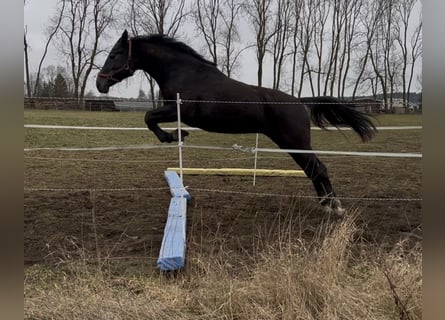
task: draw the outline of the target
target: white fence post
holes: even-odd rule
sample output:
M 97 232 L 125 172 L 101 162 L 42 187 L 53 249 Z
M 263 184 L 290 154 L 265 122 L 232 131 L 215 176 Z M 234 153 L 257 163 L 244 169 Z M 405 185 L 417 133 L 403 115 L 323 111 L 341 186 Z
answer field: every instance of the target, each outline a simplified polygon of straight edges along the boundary
M 254 165 L 253 182 L 253 186 L 257 185 L 256 184 L 256 174 L 257 166 L 258 146 L 259 135 L 257 132 L 256 137 L 255 147 L 254 160 Z
M 178 133 L 178 141 L 179 159 L 180 177 L 181 183 L 183 186 L 183 169 L 182 150 L 183 143 L 182 140 L 181 123 L 181 119 L 180 106 L 182 102 L 180 96 L 180 92 L 176 94 L 177 113 L 178 123 L 177 127 Z

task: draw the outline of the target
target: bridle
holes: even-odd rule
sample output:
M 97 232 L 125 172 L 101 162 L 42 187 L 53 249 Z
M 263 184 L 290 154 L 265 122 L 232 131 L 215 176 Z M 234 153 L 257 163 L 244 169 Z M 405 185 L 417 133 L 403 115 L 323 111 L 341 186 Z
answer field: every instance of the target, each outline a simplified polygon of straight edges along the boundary
M 128 73 L 128 76 L 131 76 L 136 71 L 130 67 L 130 63 L 132 58 L 132 42 L 130 38 L 128 41 L 128 57 L 127 61 L 122 67 L 117 70 L 107 73 L 99 72 L 98 77 L 112 80 L 116 83 L 119 82 L 124 79 L 127 74 L 123 74 L 123 77 L 115 77 L 118 75 L 123 73 L 124 72 Z

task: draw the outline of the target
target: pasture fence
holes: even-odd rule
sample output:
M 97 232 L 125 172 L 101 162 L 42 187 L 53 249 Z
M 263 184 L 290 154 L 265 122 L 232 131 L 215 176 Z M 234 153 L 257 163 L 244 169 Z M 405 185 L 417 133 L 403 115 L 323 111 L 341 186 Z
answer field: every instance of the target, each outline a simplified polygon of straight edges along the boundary
M 52 188 L 30 187 L 25 187 L 23 191 L 30 192 L 131 192 L 162 191 L 170 190 L 168 187 L 119 188 Z M 178 159 L 141 160 L 127 159 L 128 160 L 80 158 L 49 157 L 35 156 L 25 156 L 25 158 L 34 161 L 42 160 L 43 161 L 60 161 L 83 162 L 106 162 L 129 163 L 177 163 Z M 268 197 L 295 198 L 308 199 L 317 199 L 317 196 L 309 195 L 283 194 L 272 193 L 250 192 L 209 188 L 196 188 L 192 186 L 185 186 L 185 188 L 192 191 L 249 196 Z M 23 149 L 28 153 L 32 151 L 47 150 L 54 150 L 72 152 L 80 151 L 135 150 L 154 149 L 157 147 L 163 148 L 165 146 L 150 145 L 149 149 L 145 146 L 128 148 L 116 147 L 92 148 L 31 148 Z M 418 201 L 422 201 L 422 198 L 411 198 L 389 197 L 382 198 L 376 197 L 348 197 L 336 196 L 341 200 L 368 201 L 386 201 L 391 202 L 404 201 L 409 202 Z M 421 155 L 408 153 L 366 153 L 364 154 L 356 152 L 346 155 L 348 157 L 352 155 L 377 157 L 382 156 L 405 158 L 421 158 Z M 234 148 L 224 147 L 200 146 L 193 146 L 183 145 L 183 147 L 196 147 L 202 149 L 216 149 L 228 151 L 240 150 L 239 146 Z M 209 161 L 230 161 L 248 159 L 253 159 L 254 155 L 247 157 L 235 157 L 213 158 Z M 331 157 L 341 153 L 333 151 L 325 154 Z M 242 151 L 252 153 L 253 147 L 247 150 Z M 281 159 L 278 157 L 260 157 L 264 158 Z M 177 146 L 168 146 L 170 148 Z
M 165 100 L 133 99 L 136 101 L 150 101 L 154 104 L 162 104 L 166 102 L 172 102 L 176 103 L 178 117 L 177 128 L 162 128 L 165 129 L 178 129 L 178 141 L 177 146 L 173 145 L 147 144 L 141 145 L 119 146 L 95 147 L 84 148 L 74 147 L 50 147 L 24 148 L 25 152 L 49 150 L 66 151 L 108 151 L 131 150 L 138 150 L 160 148 L 178 148 L 180 176 L 181 183 L 183 183 L 183 162 L 182 158 L 183 148 L 207 149 L 212 150 L 236 150 L 250 153 L 254 155 L 254 167 L 253 184 L 254 186 L 256 177 L 255 172 L 257 166 L 258 152 L 271 153 L 303 153 L 336 156 L 356 156 L 406 158 L 423 158 L 421 153 L 370 152 L 344 151 L 308 150 L 266 148 L 258 148 L 258 133 L 256 137 L 255 147 L 245 147 L 235 144 L 230 147 L 202 145 L 192 145 L 184 144 L 181 138 L 181 124 L 180 112 L 181 104 L 186 103 L 253 104 L 271 104 L 275 105 L 298 104 L 298 102 L 292 101 L 278 101 L 274 102 L 252 101 L 228 101 L 206 100 L 198 100 L 182 99 L 178 92 L 175 100 Z M 146 128 L 98 127 L 72 126 L 48 125 L 24 124 L 28 128 L 58 129 L 97 130 L 147 130 Z M 91 191 L 107 191 L 111 192 L 122 191 L 134 191 L 151 190 L 151 188 L 81 189 L 72 189 L 24 188 L 28 191 L 74 191 L 78 190 Z M 405 198 L 362 198 L 340 197 L 338 199 L 378 201 L 420 201 L 422 198 L 403 199 Z M 388 127 L 377 127 L 378 130 L 418 130 L 423 128 L 420 126 L 407 126 L 397 127 L 392 126 Z M 226 193 L 231 191 L 207 189 L 201 189 L 198 191 L 217 192 L 221 192 Z M 201 130 L 197 128 L 182 127 L 182 129 L 189 130 Z M 308 198 L 318 198 L 314 196 L 305 196 L 301 195 L 297 197 Z M 359 106 L 360 102 L 351 101 L 352 104 Z M 350 128 L 335 128 L 342 130 L 350 130 Z M 336 104 L 336 102 L 326 102 L 326 104 Z M 117 101 L 126 99 L 121 98 L 113 99 Z M 38 157 L 27 157 L 30 159 L 38 159 Z M 73 161 L 80 161 L 80 159 L 73 159 Z M 85 161 L 92 161 L 92 159 L 85 159 Z M 303 104 L 312 104 L 310 101 Z M 240 193 L 240 191 L 232 191 L 235 193 Z M 274 196 L 274 194 L 266 194 L 269 196 Z M 365 103 L 369 106 L 369 101 Z M 101 97 L 96 99 L 100 101 Z M 316 104 L 323 104 L 318 102 Z
M 176 99 L 152 99 L 144 97 L 130 98 L 114 97 L 106 95 L 102 96 L 87 96 L 82 98 L 66 97 L 47 97 L 43 96 L 33 97 L 24 97 L 24 105 L 25 109 L 39 109 L 74 110 L 97 111 L 133 111 L 142 110 L 146 111 L 160 107 L 166 103 L 176 102 Z M 388 112 L 392 113 L 396 112 L 394 107 L 386 112 L 383 108 L 383 101 L 378 99 L 355 97 L 341 99 L 345 102 L 349 103 L 363 112 L 374 113 Z M 222 101 L 216 100 L 203 100 L 183 99 L 183 103 L 208 103 L 231 104 L 269 104 L 273 105 L 294 104 L 303 104 L 302 102 L 294 101 L 273 102 L 255 101 L 235 100 L 231 101 L 227 100 Z M 403 109 L 405 113 L 413 113 L 410 108 L 395 108 L 398 109 Z M 303 102 L 307 105 L 314 104 L 311 102 Z M 326 104 L 336 104 L 336 102 L 326 102 Z M 319 105 L 324 103 L 315 103 Z
M 71 192 L 75 193 L 80 192 L 130 192 L 165 191 L 170 189 L 166 187 L 118 188 L 57 188 L 35 187 L 25 187 L 23 191 L 30 192 Z M 317 196 L 311 195 L 298 195 L 294 194 L 250 192 L 209 188 L 196 188 L 192 186 L 185 186 L 186 189 L 193 191 L 212 193 L 229 194 L 248 196 L 269 197 L 312 199 L 317 199 Z M 36 161 L 40 160 L 45 161 L 60 161 L 83 162 L 106 162 L 129 163 L 178 163 L 177 159 L 141 160 L 127 159 L 129 160 L 79 158 L 43 157 L 39 156 L 27 156 L 24 158 Z M 376 197 L 348 197 L 336 196 L 341 200 L 368 201 L 386 201 L 391 202 L 404 201 L 409 202 L 418 201 L 422 201 L 422 198 L 411 198 L 389 197 L 382 198 Z M 89 148 L 81 149 L 82 151 L 129 150 L 136 150 L 137 148 L 130 149 L 117 147 L 115 149 L 109 147 L 105 148 Z M 48 150 L 79 151 L 79 148 L 31 148 L 24 151 Z M 211 161 L 231 161 L 243 159 L 252 159 L 253 155 L 248 157 L 218 158 L 212 158 Z M 221 147 L 222 150 L 237 150 L 233 148 L 225 148 Z M 403 153 L 399 155 L 394 155 L 397 157 L 404 157 Z M 199 146 L 199 148 L 205 148 L 205 146 Z M 380 156 L 378 154 L 370 156 Z M 142 149 L 148 149 L 143 146 Z M 279 158 L 277 157 L 268 157 L 271 158 Z M 154 148 L 157 146 L 150 146 Z M 364 156 L 360 154 L 358 156 Z M 328 155 L 332 157 L 329 153 Z M 415 158 L 420 158 L 416 156 Z
M 172 189 L 165 187 L 157 187 L 149 188 L 151 187 L 137 188 L 33 188 L 25 187 L 23 191 L 32 192 L 70 192 L 74 193 L 83 192 L 95 193 L 99 192 L 135 192 L 158 191 L 167 191 Z M 188 186 L 184 186 L 186 190 L 210 193 L 230 194 L 239 195 L 259 197 L 272 197 L 287 198 L 310 199 L 318 199 L 318 197 L 313 195 L 286 194 L 280 193 L 252 192 L 206 188 L 197 188 Z M 390 197 L 380 198 L 382 197 L 348 197 L 336 196 L 339 200 L 366 201 L 397 202 L 401 201 L 410 202 L 418 202 L 422 201 L 422 198 L 412 198 Z
M 226 190 L 211 188 L 199 188 L 184 186 L 183 179 L 184 170 L 183 163 L 183 149 L 188 148 L 246 152 L 252 154 L 254 158 L 253 179 L 253 187 L 256 183 L 256 177 L 258 153 L 304 153 L 341 156 L 354 156 L 412 158 L 423 158 L 421 153 L 368 152 L 342 151 L 308 150 L 264 148 L 258 148 L 259 134 L 256 135 L 255 147 L 245 147 L 235 144 L 230 147 L 221 146 L 187 145 L 182 141 L 181 132 L 181 114 L 180 109 L 182 103 L 240 103 L 240 101 L 210 101 L 182 100 L 178 92 L 175 102 L 177 106 L 177 125 L 178 139 L 177 146 L 153 144 L 122 146 L 115 146 L 80 148 L 63 147 L 55 148 L 42 147 L 38 148 L 24 148 L 25 152 L 56 150 L 72 152 L 89 151 L 114 151 L 145 150 L 157 148 L 178 148 L 179 175 L 178 184 L 173 184 L 169 181 L 170 187 L 116 188 L 54 188 L 24 187 L 25 192 L 88 192 L 92 200 L 97 193 L 128 192 L 134 193 L 141 192 L 149 192 L 169 190 L 174 195 L 177 191 L 181 195 L 172 197 L 169 209 L 157 265 L 162 270 L 176 270 L 183 267 L 185 258 L 186 238 L 185 228 L 186 224 L 186 200 L 184 195 L 189 191 L 209 193 L 230 194 L 254 197 L 280 197 L 308 199 L 316 199 L 320 197 L 313 195 L 309 195 L 238 191 L 240 190 Z M 343 197 L 339 196 L 338 199 L 352 201 L 370 201 L 375 202 L 379 201 L 416 202 L 422 201 L 422 198 L 410 198 L 390 197 L 386 198 L 372 197 Z M 138 130 L 141 128 L 126 128 L 90 127 L 89 130 Z M 24 125 L 30 128 L 61 129 L 68 129 L 60 126 L 46 127 L 42 125 Z M 24 157 L 33 160 L 57 161 L 61 158 L 47 157 Z M 97 159 L 87 159 L 68 159 L 72 161 L 97 161 Z M 69 129 L 75 129 L 86 130 L 86 127 L 70 127 Z M 271 103 L 267 104 L 287 104 L 291 102 L 283 102 Z M 248 104 L 257 102 L 242 102 Z M 96 226 L 95 219 L 92 226 Z M 164 159 L 158 162 L 165 163 Z M 411 129 L 421 129 L 416 127 Z
M 196 145 L 182 144 L 181 148 L 217 150 L 232 151 L 239 151 L 254 154 L 258 152 L 275 153 L 299 153 L 342 156 L 356 156 L 379 157 L 406 158 L 422 158 L 422 154 L 418 153 L 400 152 L 402 153 L 390 152 L 375 152 L 341 151 L 319 150 L 291 149 L 263 148 L 249 147 L 245 147 L 235 144 L 230 147 L 203 145 Z M 161 149 L 176 148 L 178 147 L 174 145 L 145 144 L 143 145 L 117 146 L 95 147 L 46 147 L 24 148 L 24 152 L 41 151 L 66 151 L 70 152 L 86 151 L 84 152 L 93 151 L 108 151 L 131 150 Z
M 70 130 L 74 129 L 81 130 L 107 130 L 130 131 L 145 131 L 149 130 L 145 127 L 109 127 L 87 126 L 77 126 L 55 125 L 27 124 L 25 124 L 24 127 L 27 128 L 55 129 L 65 129 Z M 376 126 L 377 130 L 413 130 L 422 129 L 422 126 Z M 330 130 L 351 131 L 351 128 L 343 127 L 335 128 L 337 127 L 327 126 L 326 129 Z M 190 131 L 202 131 L 202 129 L 194 127 L 183 127 L 182 129 Z M 163 130 L 175 130 L 178 128 L 172 127 L 162 127 Z M 316 127 L 311 127 L 311 130 L 323 130 L 323 129 Z

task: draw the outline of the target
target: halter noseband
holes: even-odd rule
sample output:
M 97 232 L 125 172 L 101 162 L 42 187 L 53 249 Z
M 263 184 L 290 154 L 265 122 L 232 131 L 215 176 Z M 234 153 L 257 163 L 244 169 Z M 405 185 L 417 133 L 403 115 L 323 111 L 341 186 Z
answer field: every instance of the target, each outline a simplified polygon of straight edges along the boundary
M 98 75 L 98 77 L 109 79 L 115 81 L 116 83 L 121 81 L 124 78 L 120 79 L 115 76 L 124 71 L 128 72 L 130 76 L 133 75 L 134 71 L 130 66 L 130 64 L 132 57 L 132 42 L 130 38 L 128 41 L 128 58 L 126 63 L 120 68 L 118 70 L 107 73 L 102 73 L 101 71 Z

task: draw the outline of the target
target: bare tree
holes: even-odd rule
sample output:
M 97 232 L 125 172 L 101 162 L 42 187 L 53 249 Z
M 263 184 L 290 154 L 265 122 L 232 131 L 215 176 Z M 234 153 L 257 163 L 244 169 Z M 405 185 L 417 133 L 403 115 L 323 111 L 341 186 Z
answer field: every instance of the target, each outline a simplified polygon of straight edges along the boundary
M 422 17 L 420 12 L 419 17 L 419 22 L 412 35 L 411 40 L 411 68 L 408 83 L 407 90 L 408 96 L 407 95 L 408 102 L 410 99 L 410 95 L 414 73 L 415 66 L 418 59 L 422 54 Z M 422 86 L 422 75 L 420 72 L 418 75 L 417 82 Z
M 392 101 L 392 97 L 391 93 L 394 82 L 395 70 L 396 63 L 395 62 L 396 57 L 394 51 L 394 29 L 393 27 L 395 22 L 393 16 L 394 0 L 374 0 L 373 3 L 378 10 L 379 14 L 375 16 L 375 29 L 372 35 L 371 42 L 369 45 L 369 57 L 372 67 L 374 73 L 379 82 L 383 97 L 385 110 L 389 110 Z
M 242 6 L 238 0 L 197 0 L 193 4 L 192 14 L 195 25 L 199 33 L 203 37 L 207 51 L 214 63 L 221 66 L 222 71 L 229 77 L 230 77 L 240 55 L 247 47 L 241 48 L 236 44 L 240 42 L 240 35 L 238 30 L 239 18 Z
M 385 55 L 385 73 L 386 75 L 384 91 L 388 97 L 389 93 L 389 104 L 392 109 L 394 96 L 398 78 L 398 70 L 402 63 L 401 58 L 397 51 L 396 45 L 396 32 L 395 28 L 400 22 L 400 18 L 395 13 L 396 5 L 398 0 L 387 0 L 386 20 L 385 39 L 383 47 Z
M 351 58 L 351 51 L 354 39 L 357 33 L 357 19 L 359 10 L 360 10 L 362 1 L 350 0 L 332 0 L 327 3 L 325 9 L 320 20 L 323 27 L 320 36 L 320 46 L 325 42 L 329 42 L 328 52 L 326 57 L 320 54 L 317 57 L 324 62 L 319 64 L 319 73 L 324 79 L 323 95 L 336 95 L 343 98 L 345 92 L 346 82 L 348 75 L 349 65 Z M 330 30 L 330 39 L 323 39 L 324 31 L 324 26 L 326 19 L 331 21 Z
M 87 83 L 92 70 L 97 67 L 95 65 L 95 60 L 102 51 L 99 47 L 100 41 L 103 37 L 107 28 L 113 22 L 113 12 L 118 0 L 61 0 L 58 4 L 60 8 L 61 16 L 58 49 L 66 56 L 74 88 L 74 97 L 81 98 L 84 96 Z
M 375 74 L 379 80 L 384 102 L 385 110 L 389 111 L 392 107 L 394 95 L 399 79 L 398 74 L 401 63 L 400 56 L 397 51 L 395 39 L 396 39 L 395 27 L 399 21 L 398 17 L 395 14 L 395 8 L 396 0 L 375 0 L 379 8 L 381 8 L 381 15 L 377 16 L 379 20 L 377 23 L 376 33 L 370 51 L 370 58 Z
M 236 0 L 225 0 L 223 5 L 221 18 L 223 23 L 222 36 L 221 34 L 222 40 L 221 44 L 224 53 L 222 56 L 222 68 L 226 75 L 230 78 L 236 66 L 241 53 L 250 47 L 249 45 L 242 47 L 238 45 L 241 40 L 239 32 L 239 17 L 242 13 L 242 6 L 240 2 Z
M 272 48 L 271 49 L 273 57 L 273 89 L 279 89 L 280 87 L 281 75 L 284 62 L 287 55 L 289 54 L 288 49 L 288 44 L 290 39 L 291 33 L 292 1 L 288 0 L 276 0 L 276 12 L 274 15 L 275 19 L 274 24 L 274 31 L 272 35 L 270 43 Z
M 24 37 L 24 51 L 25 67 L 26 87 L 26 94 L 28 97 L 32 96 L 30 78 L 29 64 L 28 49 L 28 45 L 26 36 L 27 34 L 27 29 L 25 26 Z
M 409 37 L 409 30 L 413 9 L 417 2 L 417 0 L 400 0 L 396 5 L 395 9 L 396 13 L 399 18 L 399 23 L 395 25 L 396 35 L 396 40 L 399 45 L 402 62 L 401 81 L 402 79 L 402 98 L 405 105 L 409 102 L 410 84 L 412 80 L 414 64 L 420 54 L 419 46 L 420 42 L 420 36 L 422 27 L 422 23 L 420 18 L 418 25 L 415 29 L 412 38 Z M 409 71 L 408 69 L 411 63 L 411 68 Z
M 316 55 L 317 62 L 315 67 L 310 66 L 309 59 L 306 59 L 306 62 L 308 70 L 308 76 L 312 84 L 312 72 L 316 72 L 317 76 L 316 80 L 317 96 L 321 96 L 322 80 L 327 79 L 328 75 L 327 75 L 324 67 L 325 53 L 325 47 L 327 28 L 327 24 L 330 12 L 330 2 L 327 0 L 316 0 L 310 4 L 313 5 L 308 9 L 315 12 L 311 15 L 311 22 L 314 26 L 314 37 L 316 37 L 312 43 L 314 47 Z M 331 63 L 326 64 L 331 68 Z M 326 91 L 327 84 L 325 84 L 325 91 Z M 322 93 L 326 96 L 326 92 Z M 331 37 L 334 38 L 334 35 Z
M 304 81 L 314 95 L 336 95 L 340 97 L 345 97 L 350 87 L 354 98 L 358 92 L 382 93 L 386 106 L 390 107 L 396 91 L 403 87 L 403 71 L 404 57 L 397 43 L 397 29 L 405 25 L 396 10 L 406 1 L 418 1 L 416 0 L 371 0 L 367 1 L 339 0 L 296 0 L 293 6 L 292 24 L 294 27 L 290 43 L 292 59 L 292 94 L 301 95 Z M 415 69 L 410 61 L 419 59 L 421 52 L 421 22 L 413 29 L 413 22 L 417 19 L 411 19 L 408 23 L 410 32 L 407 38 L 407 63 L 405 90 L 408 94 L 408 88 L 411 74 L 415 75 Z
M 263 70 L 263 64 L 267 49 L 267 45 L 274 34 L 274 30 L 271 30 L 271 12 L 270 10 L 271 0 L 253 0 L 244 6 L 245 10 L 251 21 L 255 33 L 256 41 L 256 53 L 258 66 L 257 72 L 257 76 L 258 86 L 262 86 Z
M 129 21 L 132 32 L 134 35 L 145 34 L 150 34 L 154 33 L 175 36 L 182 25 L 186 16 L 185 10 L 185 0 L 130 0 L 129 5 L 130 21 Z
M 154 33 L 167 35 L 172 37 L 176 35 L 183 24 L 187 15 L 185 11 L 185 0 L 131 0 L 128 4 L 125 14 L 131 18 L 129 20 L 125 18 L 126 23 L 125 28 L 129 27 L 133 34 L 134 35 L 152 34 Z M 151 99 L 156 100 L 156 82 L 147 73 L 143 73 L 149 84 Z
M 292 23 L 294 26 L 292 34 L 292 46 L 291 50 L 292 62 L 291 68 L 292 72 L 291 79 L 291 95 L 296 95 L 295 88 L 296 88 L 297 68 L 297 59 L 298 53 L 302 46 L 303 30 L 304 30 L 302 20 L 303 12 L 304 8 L 304 0 L 297 0 L 293 2 L 291 19 L 292 17 Z M 298 91 L 297 95 L 299 96 L 301 95 L 301 91 Z
M 212 61 L 216 64 L 218 64 L 218 54 L 217 47 L 219 31 L 219 27 L 218 22 L 221 10 L 219 0 L 196 0 L 196 9 L 193 13 L 194 20 L 197 28 L 200 33 L 203 37 L 207 47 L 207 51 L 210 55 L 212 57 Z
M 341 32 L 343 27 L 344 19 L 341 13 L 340 6 L 340 0 L 334 0 L 332 1 L 328 1 L 327 13 L 327 17 L 331 16 L 331 35 L 330 44 L 327 61 L 326 60 L 325 68 L 319 69 L 319 75 L 322 74 L 324 78 L 324 84 L 323 95 L 333 95 L 335 81 L 336 77 L 337 65 L 339 57 L 339 47 L 341 40 Z M 332 7 L 332 16 L 330 13 Z M 323 57 L 320 58 L 323 60 Z
M 321 70 L 322 58 L 322 52 L 317 45 L 317 43 L 320 39 L 323 40 L 322 31 L 320 31 L 320 25 L 322 26 L 324 22 L 319 20 L 326 15 L 320 14 L 320 10 L 324 10 L 321 5 L 322 0 L 310 0 L 304 1 L 301 7 L 298 11 L 301 14 L 298 26 L 300 29 L 299 36 L 298 36 L 301 48 L 301 65 L 298 93 L 299 98 L 303 91 L 304 80 L 308 79 L 312 96 L 320 95 L 320 75 L 317 79 L 317 87 L 318 92 L 316 94 L 314 81 L 312 75 L 316 69 L 312 67 L 310 60 L 312 55 L 311 48 L 315 46 L 318 63 L 318 70 Z
M 359 16 L 363 6 L 363 0 L 345 0 L 345 4 L 343 10 L 345 18 L 344 31 L 342 50 L 338 74 L 339 72 L 337 88 L 338 86 L 338 97 L 344 98 L 346 89 L 348 84 L 347 81 L 349 77 L 350 67 L 353 52 L 357 49 L 360 41 L 359 24 Z
M 372 52 L 374 40 L 377 36 L 377 29 L 380 22 L 383 9 L 381 2 L 375 1 L 364 1 L 359 16 L 362 38 L 361 45 L 356 52 L 356 73 L 357 73 L 354 86 L 352 93 L 352 97 L 355 98 L 361 86 L 366 83 L 369 82 L 373 95 L 377 94 L 376 93 L 375 79 L 377 79 L 377 74 L 370 72 L 369 63 L 368 63 L 373 57 Z M 373 64 L 372 60 L 370 64 Z
M 56 35 L 59 29 L 62 18 L 62 14 L 65 4 L 63 1 L 62 6 L 62 10 L 58 10 L 54 16 L 52 17 L 50 25 L 47 29 L 48 34 L 44 49 L 37 68 L 33 89 L 31 89 L 31 82 L 29 60 L 29 47 L 26 36 L 27 32 L 27 28 L 25 27 L 24 41 L 25 59 L 25 67 L 27 86 L 27 90 L 28 96 L 33 96 L 37 94 L 37 89 L 40 84 L 40 77 L 43 64 L 45 59 L 48 52 L 49 47 L 53 39 Z M 26 4 L 26 0 L 24 3 Z
M 30 77 L 29 62 L 28 48 L 27 37 L 27 27 L 25 24 L 24 37 L 24 47 L 25 71 L 25 75 L 26 79 L 25 80 L 26 90 L 26 94 L 29 98 L 32 94 L 31 89 Z M 26 6 L 26 0 L 24 0 L 24 6 Z
M 208 50 L 207 50 L 211 57 L 212 61 L 216 64 L 218 64 L 218 52 L 217 48 L 219 40 L 220 30 L 219 19 L 221 14 L 220 1 L 218 0 L 196 0 L 195 7 L 196 9 L 192 12 L 196 26 L 199 32 L 203 37 Z

